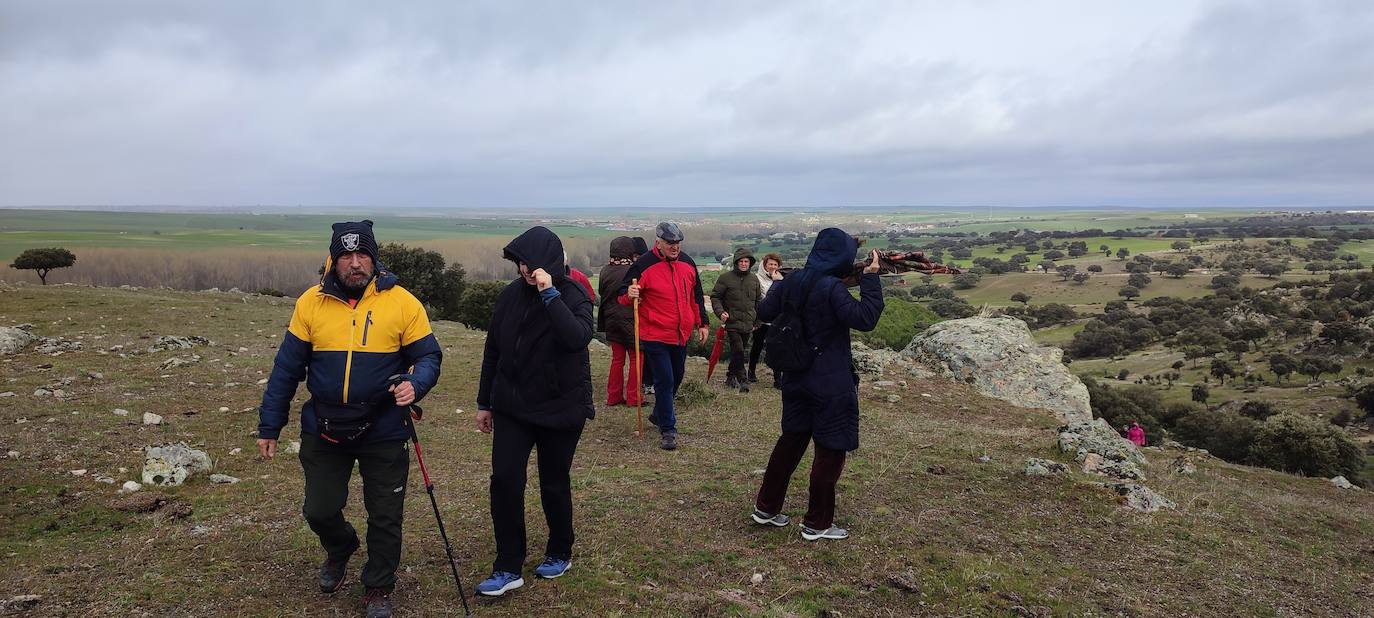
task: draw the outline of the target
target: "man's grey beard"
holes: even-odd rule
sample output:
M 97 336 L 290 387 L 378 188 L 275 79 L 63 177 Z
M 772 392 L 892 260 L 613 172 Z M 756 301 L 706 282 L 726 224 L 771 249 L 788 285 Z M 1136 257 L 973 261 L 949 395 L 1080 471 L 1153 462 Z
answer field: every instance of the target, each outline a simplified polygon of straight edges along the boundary
M 348 276 L 342 277 L 340 282 L 344 288 L 350 291 L 357 292 L 365 291 L 372 279 L 370 275 L 363 280 L 358 286 L 350 285 Z

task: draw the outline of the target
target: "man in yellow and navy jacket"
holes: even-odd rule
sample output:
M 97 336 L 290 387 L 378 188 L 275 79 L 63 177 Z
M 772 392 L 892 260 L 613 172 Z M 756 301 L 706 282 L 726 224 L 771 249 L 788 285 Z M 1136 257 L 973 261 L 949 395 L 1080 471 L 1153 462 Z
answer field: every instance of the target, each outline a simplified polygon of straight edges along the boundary
M 299 382 L 305 379 L 311 396 L 301 409 L 301 449 L 299 455 L 305 478 L 304 516 L 328 555 L 319 572 L 321 590 L 329 594 L 342 588 L 347 576 L 347 561 L 360 545 L 357 533 L 342 515 L 355 460 L 362 478 L 367 520 L 368 561 L 361 574 L 369 616 L 390 616 L 390 596 L 400 558 L 402 518 L 409 466 L 407 417 L 409 405 L 419 401 L 438 381 L 442 354 L 421 302 L 397 284 L 397 277 L 377 262 L 377 246 L 370 221 L 334 223 L 328 262 L 320 284 L 307 290 L 298 299 L 263 396 L 258 431 L 258 450 L 268 460 L 275 455 L 278 437 L 288 420 L 290 404 Z M 335 415 L 364 410 L 366 421 L 364 430 L 341 434 L 325 430 Z M 403 380 L 394 383 L 389 377 L 399 374 Z

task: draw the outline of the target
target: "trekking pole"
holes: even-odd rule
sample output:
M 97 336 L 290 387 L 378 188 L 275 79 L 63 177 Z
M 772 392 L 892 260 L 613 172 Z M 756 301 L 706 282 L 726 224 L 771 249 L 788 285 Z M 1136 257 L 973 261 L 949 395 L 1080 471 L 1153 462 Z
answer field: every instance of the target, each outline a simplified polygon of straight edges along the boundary
M 644 386 L 642 382 L 642 370 L 643 360 L 640 346 L 639 329 L 639 310 L 640 298 L 635 298 L 633 302 L 633 313 L 636 374 L 635 381 L 640 387 L 640 391 L 637 395 L 637 436 L 643 438 L 643 423 L 642 408 L 644 393 Z M 632 285 L 637 285 L 637 278 L 632 280 Z
M 439 529 L 453 577 L 467 618 L 472 618 L 472 613 L 468 605 L 460 579 L 451 547 L 435 496 L 432 482 L 422 455 L 422 448 L 414 422 L 422 416 L 423 410 L 417 405 L 412 405 L 407 408 L 405 421 L 410 430 L 415 453 Z

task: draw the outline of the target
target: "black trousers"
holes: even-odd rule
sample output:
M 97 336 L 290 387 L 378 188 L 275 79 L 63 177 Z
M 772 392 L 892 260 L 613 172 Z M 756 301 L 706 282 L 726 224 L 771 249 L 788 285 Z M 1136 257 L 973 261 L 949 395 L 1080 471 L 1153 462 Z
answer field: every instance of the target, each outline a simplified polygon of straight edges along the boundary
M 522 422 L 501 414 L 494 414 L 490 500 L 497 555 L 493 570 L 520 573 L 527 554 L 524 495 L 527 479 L 526 472 L 531 449 L 538 448 L 537 466 L 542 505 L 549 533 L 544 555 L 562 559 L 571 558 L 574 539 L 570 468 L 584 425 L 569 429 L 550 429 Z
M 764 342 L 769 329 L 769 324 L 760 324 L 759 327 L 752 332 L 752 339 L 749 351 L 749 361 L 748 372 L 750 376 L 756 374 L 756 368 L 764 348 Z
M 343 559 L 358 547 L 359 541 L 355 528 L 344 518 L 342 511 L 347 502 L 349 490 L 348 485 L 356 462 L 362 479 L 364 504 L 367 514 L 367 560 L 360 579 L 366 587 L 391 589 L 395 583 L 395 572 L 400 560 L 402 544 L 402 525 L 409 468 L 409 453 L 406 442 L 393 441 L 347 446 L 331 444 L 313 435 L 303 435 L 299 457 L 305 476 L 304 517 L 331 559 Z
M 728 371 L 729 375 L 733 376 L 738 380 L 743 380 L 747 378 L 745 367 L 745 360 L 747 355 L 750 335 L 727 330 L 726 337 L 729 343 L 730 357 Z
M 808 433 L 783 433 L 776 443 L 769 460 L 762 485 L 756 499 L 756 507 L 766 513 L 776 514 L 781 512 L 791 478 L 812 440 L 812 435 Z M 810 473 L 808 508 L 802 523 L 811 528 L 821 530 L 829 528 L 833 524 L 836 501 L 835 488 L 842 471 L 846 457 L 845 451 L 829 449 L 816 444 L 814 457 Z

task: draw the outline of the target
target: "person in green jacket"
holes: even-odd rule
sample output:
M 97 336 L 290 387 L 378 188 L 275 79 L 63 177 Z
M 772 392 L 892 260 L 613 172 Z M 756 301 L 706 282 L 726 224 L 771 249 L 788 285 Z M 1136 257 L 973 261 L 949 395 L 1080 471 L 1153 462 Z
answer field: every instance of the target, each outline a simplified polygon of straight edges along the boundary
M 737 388 L 742 392 L 749 392 L 749 382 L 746 370 L 749 336 L 755 326 L 758 303 L 762 300 L 762 290 L 759 280 L 751 271 L 756 261 L 752 253 L 745 247 L 736 250 L 731 263 L 731 270 L 721 274 L 711 292 L 712 309 L 724 324 L 730 347 L 730 361 L 726 381 L 727 387 Z

